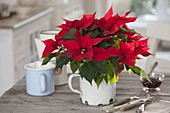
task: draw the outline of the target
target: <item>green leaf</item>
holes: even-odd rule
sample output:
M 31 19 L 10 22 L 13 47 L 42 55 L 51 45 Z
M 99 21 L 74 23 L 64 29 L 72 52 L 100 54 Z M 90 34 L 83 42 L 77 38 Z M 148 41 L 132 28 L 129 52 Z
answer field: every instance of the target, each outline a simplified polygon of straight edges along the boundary
M 81 28 L 79 31 L 79 34 L 83 36 L 83 30 Z
M 133 72 L 134 73 L 138 75 L 140 75 L 140 73 L 142 69 L 139 67 L 138 66 L 134 67 L 126 65 L 125 65 L 127 70 L 131 69 Z
M 131 69 L 135 74 L 140 75 L 141 69 L 141 68 L 136 66 L 135 68 L 133 67 L 131 67 Z
M 133 67 L 126 65 L 125 65 L 127 70 L 131 69 L 134 73 L 140 76 L 141 76 L 141 75 L 145 77 L 143 78 L 145 78 L 150 82 L 151 82 L 149 78 L 145 72 L 145 71 L 140 68 L 141 67 L 135 66 L 137 67 Z
M 120 43 L 118 39 L 117 40 L 117 36 L 114 36 L 115 39 L 112 41 L 111 40 L 111 44 L 109 40 L 109 43 L 113 46 L 114 46 L 118 48 L 120 47 L 119 44 Z
M 127 35 L 122 34 L 118 34 L 117 38 L 121 39 L 125 41 L 127 41 Z
M 127 70 L 130 76 L 131 74 L 131 69 Z
M 137 34 L 135 33 L 137 33 L 134 29 L 130 29 L 130 31 L 129 32 Z
M 103 74 L 103 77 L 106 83 L 107 85 L 108 83 L 108 79 L 107 74 Z
M 100 34 L 101 33 L 97 30 L 99 29 L 95 29 L 91 34 L 91 38 L 95 38 L 96 36 Z
M 75 73 L 78 69 L 80 67 L 80 63 L 77 61 L 71 61 L 70 64 L 72 72 Z
M 125 64 L 126 69 L 128 72 L 130 76 L 132 71 L 129 66 Z
M 76 29 L 74 28 L 72 29 L 70 29 L 63 37 L 64 40 L 75 40 L 74 35 L 74 34 L 76 31 Z
M 117 62 L 118 60 L 118 58 L 116 57 L 112 57 L 111 59 L 110 57 L 110 62 L 113 64 Z
M 113 67 L 111 63 L 110 63 L 106 66 L 108 66 L 108 74 L 112 77 L 114 77 Z
M 115 75 L 117 72 L 119 67 L 119 63 L 118 60 L 114 62 L 112 62 L 112 63 Z
M 102 43 L 101 41 L 98 45 L 104 48 L 107 48 L 113 45 L 107 42 L 102 41 Z
M 114 40 L 108 40 L 107 42 L 111 44 L 112 46 L 115 42 L 115 38 Z
M 152 83 L 148 76 L 147 75 L 144 70 L 141 70 L 141 72 L 142 76 L 148 80 L 148 81 Z
M 127 29 L 123 27 L 119 27 L 120 30 L 126 32 L 127 32 Z
M 120 47 L 120 42 L 117 40 L 115 40 L 115 42 L 114 46 L 116 47 Z
M 89 63 L 88 63 L 84 64 L 84 65 L 80 67 L 80 73 L 81 77 L 83 77 L 91 84 L 93 79 L 96 77 L 96 73 L 98 72 L 94 71 L 91 67 L 90 69 Z
M 102 74 L 100 74 L 98 73 L 96 77 L 94 78 L 95 84 L 96 82 L 97 88 L 98 88 L 103 79 L 103 78 Z
M 129 70 L 131 68 L 126 64 L 125 63 L 126 70 Z
M 115 82 L 117 82 L 119 77 L 118 77 L 115 73 L 113 77 L 112 77 L 108 75 L 108 79 L 110 83 L 111 84 Z
M 108 68 L 106 63 L 104 62 L 99 62 L 91 61 L 89 62 L 88 63 L 90 68 L 95 71 L 98 72 L 107 74 L 108 72 Z
M 42 64 L 43 65 L 47 64 L 52 58 L 56 56 L 56 54 L 54 53 L 49 54 L 48 56 L 43 59 Z
M 64 56 L 60 56 L 56 58 L 56 68 L 59 69 L 57 68 L 62 68 L 64 64 L 65 66 L 70 60 L 71 59 Z
M 49 57 L 45 57 L 42 62 L 42 65 L 46 65 L 50 60 L 50 58 Z

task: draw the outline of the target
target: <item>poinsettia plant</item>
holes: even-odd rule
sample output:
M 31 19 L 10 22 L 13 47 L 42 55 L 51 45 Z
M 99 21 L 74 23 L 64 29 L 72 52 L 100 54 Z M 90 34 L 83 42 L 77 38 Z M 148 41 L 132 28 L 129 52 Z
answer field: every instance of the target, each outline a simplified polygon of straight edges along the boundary
M 127 17 L 130 11 L 121 16 L 117 14 L 113 16 L 113 11 L 111 7 L 104 17 L 99 19 L 95 18 L 95 14 L 89 14 L 85 15 L 79 20 L 72 20 L 74 21 L 64 19 L 65 23 L 57 27 L 61 28 L 61 30 L 55 37 L 55 39 L 50 39 L 43 41 L 45 48 L 42 55 L 43 61 L 43 65 L 46 64 L 54 57 L 56 58 L 56 69 L 61 68 L 66 64 L 70 63 L 71 69 L 74 74 L 78 69 L 82 78 L 84 78 L 91 83 L 93 79 L 99 87 L 103 78 L 108 84 L 108 82 L 112 83 L 118 81 L 118 76 L 125 68 L 128 70 L 132 70 L 135 74 L 139 75 L 141 74 L 147 78 L 146 74 L 140 67 L 136 66 L 135 60 L 140 60 L 139 55 L 148 56 L 150 55 L 148 45 L 148 38 L 145 38 L 134 30 L 129 28 L 126 23 L 134 22 L 136 19 L 136 17 Z

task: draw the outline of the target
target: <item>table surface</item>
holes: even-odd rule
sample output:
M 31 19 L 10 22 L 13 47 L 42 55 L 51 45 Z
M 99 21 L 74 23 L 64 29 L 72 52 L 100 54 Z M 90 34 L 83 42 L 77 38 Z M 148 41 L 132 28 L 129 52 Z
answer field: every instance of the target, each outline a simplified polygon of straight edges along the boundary
M 29 96 L 31 95 L 26 94 L 25 81 L 25 79 L 23 79 L 3 95 L 0 99 L 0 113 L 103 113 L 105 112 L 101 111 L 99 107 L 94 107 L 85 105 L 81 103 L 79 95 L 74 93 L 69 89 L 67 83 L 66 85 L 58 86 L 55 87 L 55 91 L 52 95 L 41 97 Z M 139 76 L 135 75 L 130 76 L 126 74 L 124 75 L 120 75 L 120 79 L 117 83 L 117 89 L 116 87 L 117 92 L 116 96 L 116 100 L 123 98 L 134 96 L 142 92 L 142 85 L 140 81 L 139 80 Z M 161 92 L 158 93 L 161 94 L 163 99 L 170 100 L 170 76 L 166 76 L 166 77 L 160 88 L 161 88 Z M 73 87 L 78 87 L 78 81 L 74 79 L 73 83 L 76 85 Z M 132 110 L 126 112 L 131 113 L 135 113 L 134 109 L 132 112 Z

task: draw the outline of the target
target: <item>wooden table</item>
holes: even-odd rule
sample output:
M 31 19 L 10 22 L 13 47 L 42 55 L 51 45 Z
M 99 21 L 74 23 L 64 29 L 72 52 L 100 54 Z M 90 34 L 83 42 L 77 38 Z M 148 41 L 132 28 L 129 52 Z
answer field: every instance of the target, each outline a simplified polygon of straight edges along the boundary
M 0 99 L 0 113 L 103 113 L 105 112 L 101 111 L 99 107 L 93 107 L 82 104 L 80 101 L 79 95 L 74 93 L 69 90 L 68 85 L 58 86 L 55 87 L 55 92 L 51 95 L 43 97 L 36 97 L 26 94 L 25 81 L 25 79 L 23 79 L 18 83 L 11 89 L 4 94 Z M 138 76 L 120 75 L 120 79 L 117 84 L 117 92 L 116 99 L 118 99 L 133 96 L 139 94 L 142 90 L 142 85 L 140 81 Z M 169 100 L 170 100 L 170 77 L 166 76 L 165 80 L 161 86 L 161 91 L 160 93 L 164 99 Z M 75 82 L 75 87 L 78 85 L 77 80 L 75 80 L 76 84 Z M 131 110 L 132 111 L 127 113 L 136 113 L 135 112 Z

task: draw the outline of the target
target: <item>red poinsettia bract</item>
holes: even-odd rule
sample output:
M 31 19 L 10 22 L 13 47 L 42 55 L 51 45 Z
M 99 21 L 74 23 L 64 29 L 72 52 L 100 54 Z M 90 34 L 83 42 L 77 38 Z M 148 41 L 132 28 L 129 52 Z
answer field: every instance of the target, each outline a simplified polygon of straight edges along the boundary
M 42 54 L 42 58 L 49 56 L 47 55 L 51 53 L 58 48 L 59 44 L 59 42 L 57 41 L 51 40 L 53 39 L 49 39 L 42 42 L 45 44 L 45 48 Z M 57 55 L 60 53 L 56 52 Z
M 63 42 L 64 47 L 67 48 L 67 51 L 65 51 L 71 53 L 71 57 L 73 59 L 79 61 L 84 59 L 85 58 L 89 58 L 87 59 L 92 60 L 94 54 L 93 51 L 93 46 L 98 44 L 99 43 L 104 39 L 102 38 L 92 38 L 91 39 L 90 34 L 86 35 L 87 36 L 82 36 L 77 32 L 76 31 L 75 36 L 74 34 L 76 40 L 67 40 Z M 68 56 L 67 56 L 68 54 L 65 55 L 68 57 L 70 56 L 70 55 Z
M 83 15 L 83 18 L 80 20 L 76 20 L 72 21 L 64 19 L 64 20 L 66 23 L 59 26 L 57 27 L 61 28 L 63 29 L 59 32 L 59 34 L 54 38 L 58 39 L 62 38 L 64 34 L 66 34 L 70 29 L 74 28 L 79 29 L 83 29 L 87 28 L 93 23 L 95 16 L 95 14 L 86 14 L 88 15 Z
M 126 64 L 134 67 L 135 65 L 135 59 L 136 59 L 138 58 L 136 54 L 134 53 L 135 47 L 135 43 L 126 43 L 122 41 L 120 41 L 120 48 L 115 47 L 111 47 L 107 49 L 108 54 L 109 54 L 113 57 L 118 57 L 119 61 L 123 64 Z

